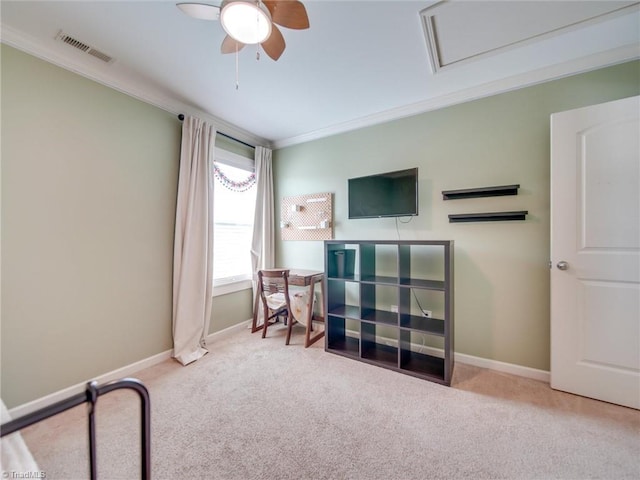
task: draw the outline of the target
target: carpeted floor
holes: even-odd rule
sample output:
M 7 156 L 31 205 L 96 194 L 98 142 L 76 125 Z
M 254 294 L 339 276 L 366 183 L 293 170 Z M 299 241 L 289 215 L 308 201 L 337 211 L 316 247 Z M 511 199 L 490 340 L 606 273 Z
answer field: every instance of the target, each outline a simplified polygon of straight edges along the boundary
M 304 350 L 302 330 L 295 332 L 290 346 L 284 346 L 284 329 L 273 328 L 266 339 L 242 329 L 216 340 L 206 358 L 184 368 L 172 359 L 136 374 L 150 390 L 152 406 L 152 478 L 157 479 L 535 479 L 640 479 L 640 412 L 552 390 L 547 384 L 457 363 L 451 388 L 324 352 L 323 340 Z M 103 479 L 139 478 L 138 399 L 133 392 L 113 392 L 98 401 L 98 478 Z M 48 480 L 88 478 L 85 407 L 79 407 L 25 430 L 23 434 Z

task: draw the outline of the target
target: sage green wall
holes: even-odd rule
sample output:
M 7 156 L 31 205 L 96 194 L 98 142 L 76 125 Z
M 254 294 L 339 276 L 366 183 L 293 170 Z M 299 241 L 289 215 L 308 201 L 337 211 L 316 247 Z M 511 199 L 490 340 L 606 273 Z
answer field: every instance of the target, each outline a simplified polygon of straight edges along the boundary
M 9 407 L 26 402 L 171 348 L 172 249 L 181 127 L 177 117 L 9 47 L 2 46 L 2 396 Z
M 173 242 L 181 125 L 176 116 L 7 46 L 1 46 L 1 152 L 2 168 L 1 203 L 2 293 L 1 316 L 1 384 L 3 401 L 10 407 L 30 401 L 172 348 L 171 330 Z M 214 298 L 211 333 L 248 319 L 251 309 L 250 293 L 241 292 Z
M 334 192 L 335 239 L 455 239 L 455 344 L 457 352 L 544 370 L 549 370 L 549 304 L 550 146 L 549 117 L 551 113 L 640 94 L 640 70 L 638 61 L 624 64 L 462 104 L 455 106 L 278 150 L 274 154 L 274 170 L 277 224 L 280 218 L 280 201 L 283 196 L 324 192 Z M 347 220 L 347 178 L 416 166 L 419 170 L 419 215 L 406 224 L 390 219 Z M 283 241 L 277 238 L 276 264 L 307 268 L 323 268 L 323 242 Z M 521 184 L 518 196 L 442 201 L 441 190 L 511 184 Z M 528 209 L 527 221 L 453 224 L 448 223 L 448 214 Z
M 232 293 L 213 297 L 212 312 L 211 316 L 210 333 L 215 333 L 251 319 L 253 314 L 253 299 L 252 288 L 247 289 Z

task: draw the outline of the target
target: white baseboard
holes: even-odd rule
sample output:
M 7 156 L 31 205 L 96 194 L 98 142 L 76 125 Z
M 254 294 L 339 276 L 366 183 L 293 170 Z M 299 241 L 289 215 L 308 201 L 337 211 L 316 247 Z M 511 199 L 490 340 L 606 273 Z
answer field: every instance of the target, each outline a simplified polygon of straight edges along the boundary
M 17 418 L 85 391 L 87 383 L 94 380 L 101 384 L 127 377 L 171 358 L 173 351 L 174 350 L 170 349 L 147 358 L 122 367 L 53 393 L 10 409 L 9 412 L 12 418 Z M 246 328 L 247 323 L 252 320 L 245 321 L 222 330 L 208 335 L 205 339 L 208 346 L 214 341 L 225 337 L 237 330 Z
M 550 372 L 529 367 L 473 356 L 456 352 L 454 358 L 456 362 L 458 362 L 470 365 L 519 376 L 549 383 L 550 381 Z
M 533 368 L 475 356 L 461 353 L 455 352 L 453 361 L 465 364 L 500 372 L 501 372 L 550 383 L 550 372 Z M 416 351 L 420 351 L 420 347 L 424 353 L 441 358 L 444 356 L 444 350 L 430 347 L 422 347 L 419 345 L 414 345 Z
M 168 350 L 147 358 L 61 390 L 13 408 L 9 410 L 11 417 L 16 418 L 33 412 L 39 409 L 70 397 L 85 390 L 87 382 L 95 380 L 100 384 L 130 376 L 139 371 L 165 361 L 172 357 L 172 350 Z M 482 358 L 456 352 L 454 358 L 457 362 L 501 372 L 546 382 L 550 382 L 550 372 L 494 360 Z M 214 341 L 218 341 L 241 329 L 246 329 L 251 319 L 206 336 L 206 345 L 211 345 Z M 431 355 L 442 357 L 444 352 L 440 349 L 415 344 L 411 347 L 417 351 L 423 351 Z M 397 346 L 397 340 L 387 339 L 387 344 Z M 347 331 L 349 336 L 357 336 L 356 332 Z
M 101 384 L 126 377 L 130 376 L 139 371 L 157 364 L 167 359 L 171 358 L 172 350 L 168 350 L 163 352 L 114 370 L 61 390 L 13 408 L 9 410 L 11 417 L 16 418 L 33 412 L 37 410 L 85 391 L 87 383 L 94 380 Z
M 247 320 L 208 335 L 205 340 L 208 346 L 214 341 L 222 339 L 239 330 L 245 329 L 249 328 L 252 321 L 252 319 Z
M 483 358 L 457 352 L 454 353 L 454 361 L 478 367 L 519 376 L 549 383 L 550 381 L 550 372 L 533 368 L 490 359 Z M 424 353 L 436 357 L 443 358 L 444 354 L 442 349 L 411 343 L 411 351 Z M 379 337 L 381 341 L 390 346 L 398 347 L 398 340 L 384 337 Z M 359 333 L 351 330 L 347 330 L 347 335 L 355 338 L 359 338 Z

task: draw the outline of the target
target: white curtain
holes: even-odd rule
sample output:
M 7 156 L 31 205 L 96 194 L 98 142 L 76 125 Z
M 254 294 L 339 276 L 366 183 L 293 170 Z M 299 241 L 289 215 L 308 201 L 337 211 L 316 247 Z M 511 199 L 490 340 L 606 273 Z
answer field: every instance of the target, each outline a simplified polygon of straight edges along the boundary
M 211 313 L 213 274 L 213 158 L 216 131 L 213 126 L 201 120 L 191 117 L 186 117 L 183 123 L 176 217 L 174 253 L 173 310 L 173 340 L 174 344 L 173 357 L 182 364 L 186 365 L 200 358 L 207 353 L 205 338 L 208 333 Z
M 256 194 L 256 202 L 251 252 L 253 279 L 254 309 L 257 301 L 257 273 L 259 269 L 273 268 L 275 264 L 275 247 L 274 204 L 272 162 L 272 150 L 258 145 L 255 150 Z M 257 313 L 262 313 L 260 308 Z

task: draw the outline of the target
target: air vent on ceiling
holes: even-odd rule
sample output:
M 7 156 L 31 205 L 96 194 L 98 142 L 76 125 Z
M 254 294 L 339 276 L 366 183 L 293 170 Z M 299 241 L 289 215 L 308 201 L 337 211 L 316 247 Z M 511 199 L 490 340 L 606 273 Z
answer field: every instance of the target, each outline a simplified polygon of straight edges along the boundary
M 114 60 L 114 58 L 95 48 L 83 42 L 60 31 L 56 36 L 55 39 L 73 47 L 98 59 L 106 63 L 112 63 Z

